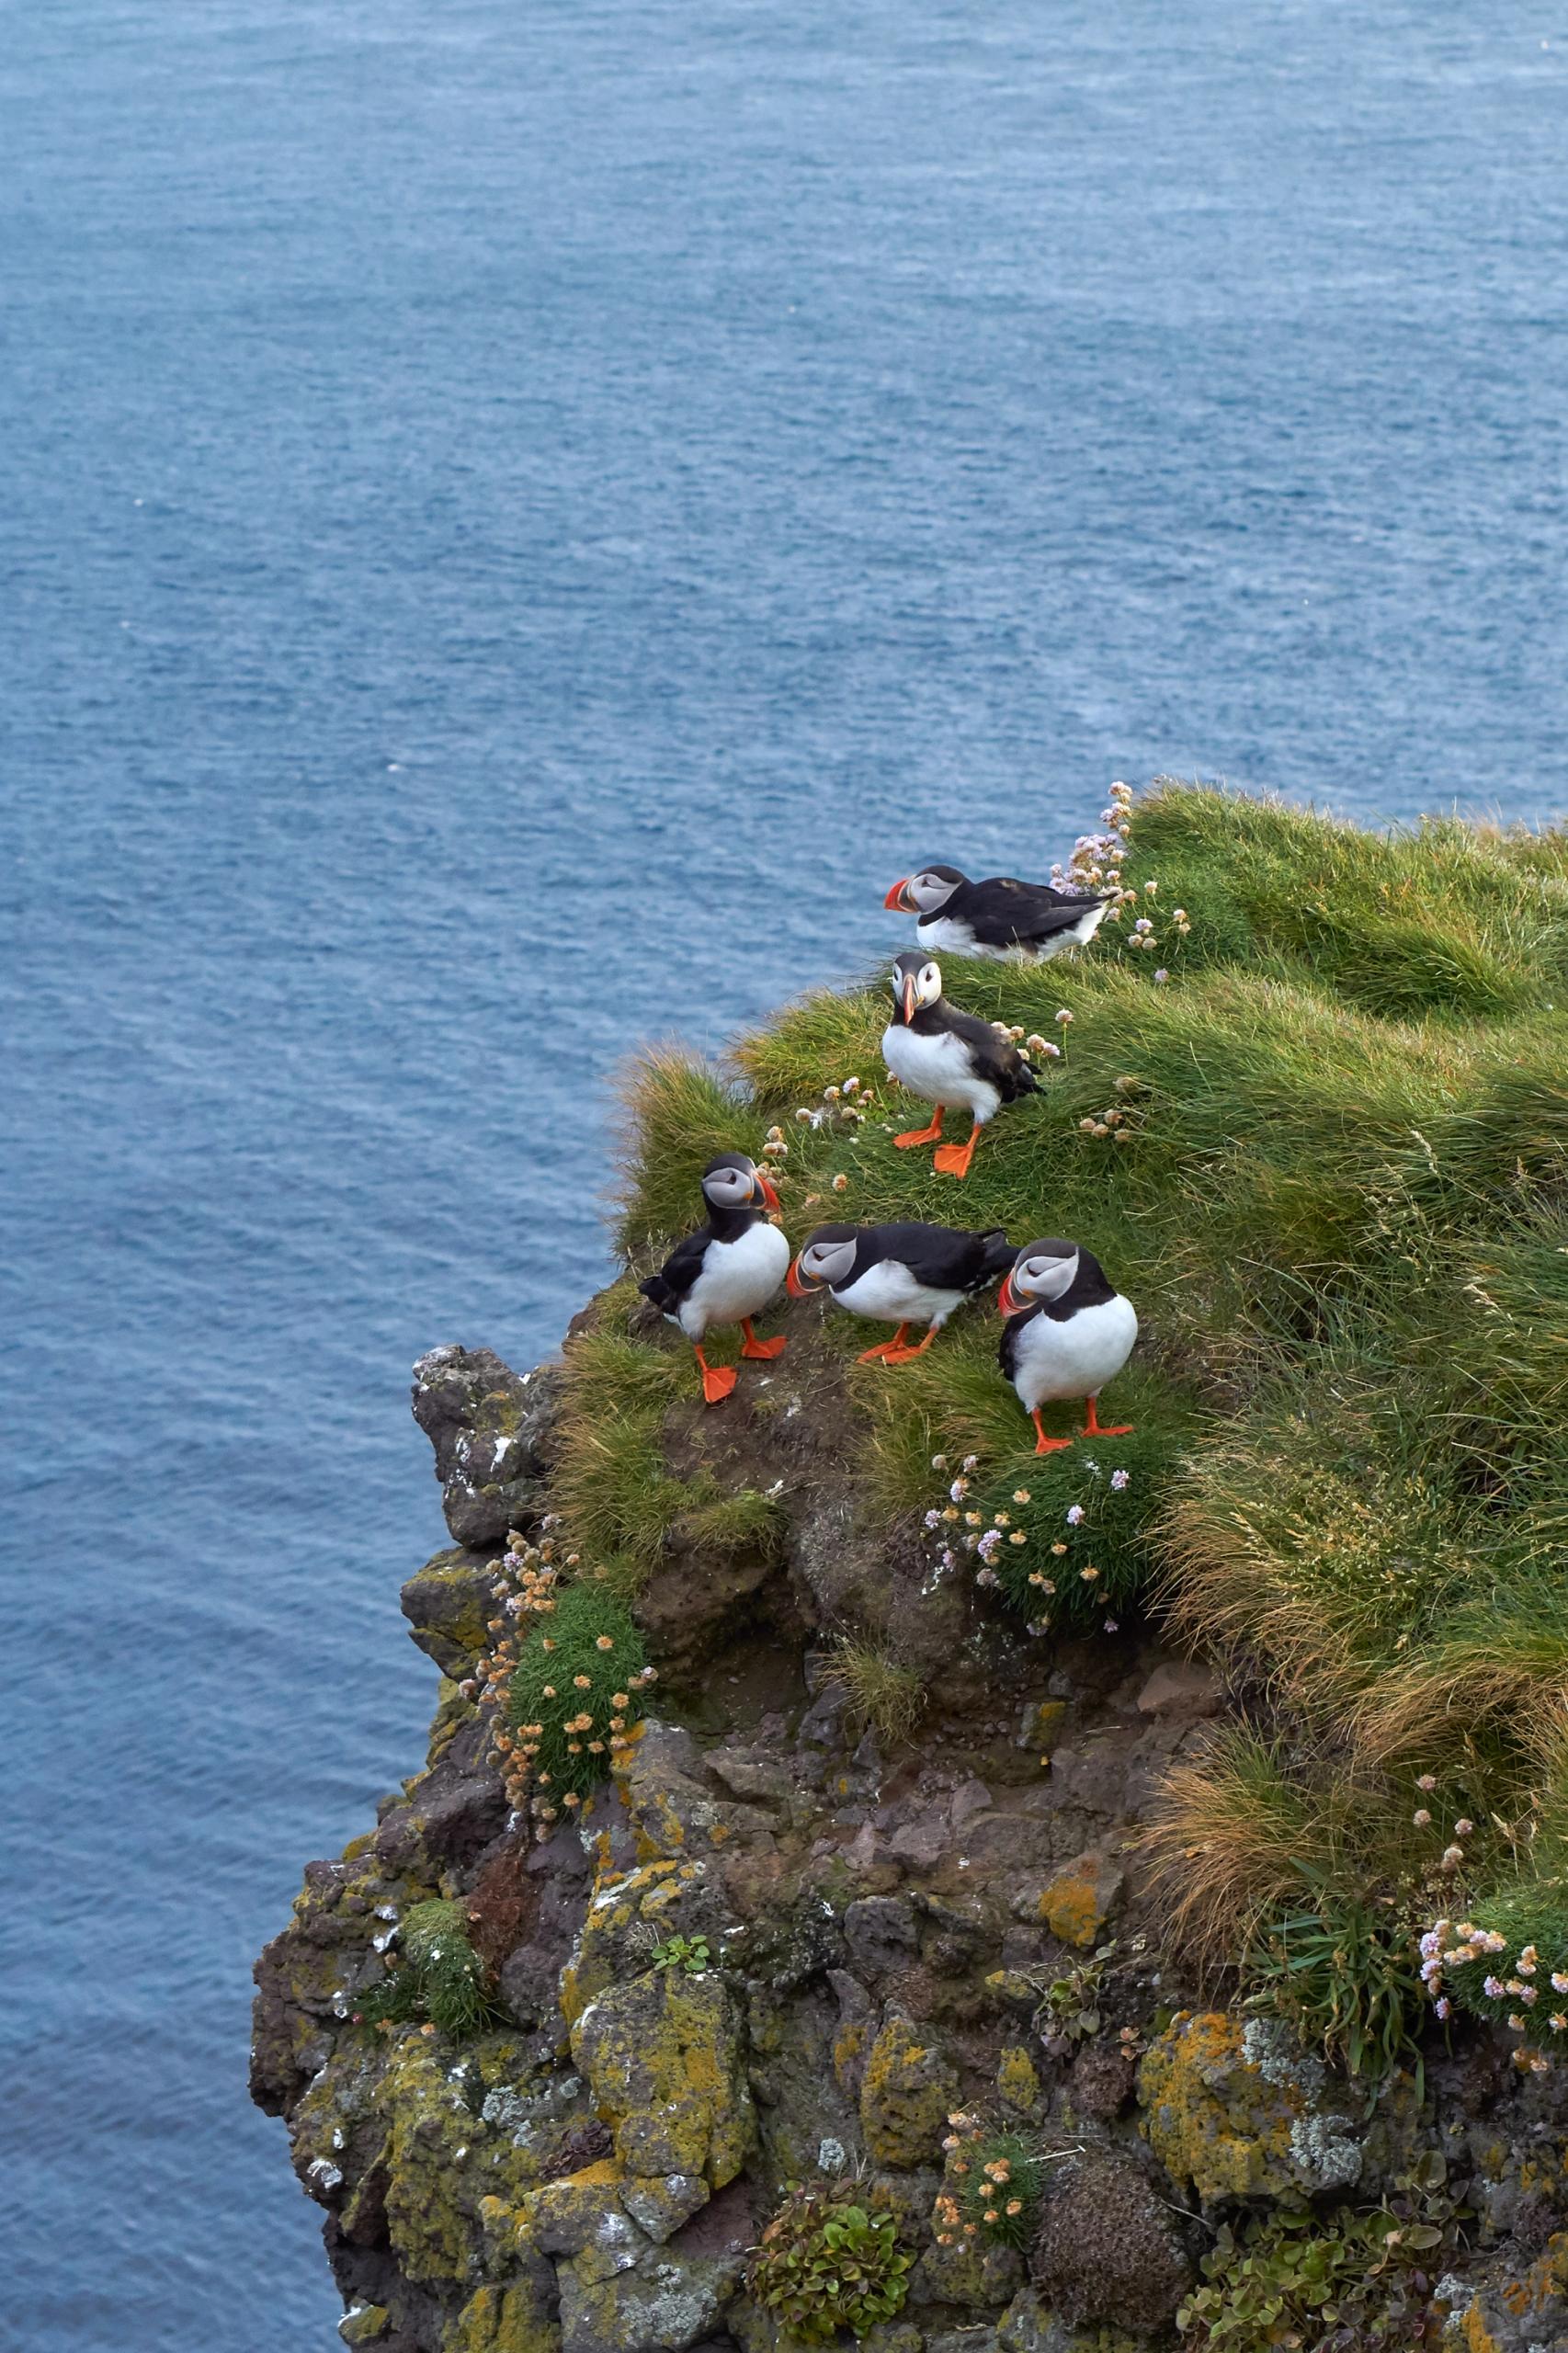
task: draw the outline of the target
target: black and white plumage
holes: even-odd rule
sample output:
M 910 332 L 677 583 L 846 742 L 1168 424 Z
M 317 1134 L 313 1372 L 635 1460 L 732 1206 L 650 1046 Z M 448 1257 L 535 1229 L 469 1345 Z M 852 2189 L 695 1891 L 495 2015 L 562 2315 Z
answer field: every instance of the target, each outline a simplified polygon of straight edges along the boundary
M 1058 1450 L 1073 1441 L 1046 1436 L 1040 1411 L 1045 1404 L 1063 1399 L 1087 1399 L 1085 1437 L 1108 1438 L 1131 1434 L 1131 1426 L 1103 1426 L 1097 1420 L 1096 1403 L 1101 1388 L 1125 1367 L 1137 1337 L 1138 1321 L 1131 1302 L 1113 1288 L 1096 1256 L 1071 1241 L 1043 1238 L 1020 1249 L 998 1295 L 998 1306 L 1006 1319 L 999 1351 L 1000 1367 L 1035 1424 L 1038 1454 Z
M 972 881 L 951 865 L 934 864 L 899 881 L 887 894 L 883 905 L 916 915 L 916 938 L 923 949 L 987 958 L 1045 961 L 1091 940 L 1112 900 L 1108 894 L 1075 894 L 1005 876 Z
M 838 1305 L 859 1316 L 896 1323 L 894 1337 L 863 1352 L 860 1359 L 899 1363 L 924 1352 L 958 1306 L 998 1281 L 1013 1264 L 1015 1252 L 1001 1229 L 979 1233 L 914 1222 L 865 1226 L 834 1223 L 822 1225 L 810 1236 L 790 1268 L 787 1288 L 795 1297 L 825 1288 Z M 926 1337 L 915 1347 L 904 1345 L 904 1334 L 913 1321 L 927 1324 Z
M 1027 1061 L 992 1024 L 949 1003 L 943 995 L 941 972 L 934 960 L 908 951 L 895 959 L 891 974 L 895 1014 L 882 1036 L 882 1053 L 891 1074 L 902 1085 L 935 1106 L 934 1120 L 926 1129 L 902 1133 L 894 1140 L 902 1148 L 940 1140 L 945 1108 L 963 1106 L 971 1110 L 974 1125 L 964 1145 L 943 1144 L 934 1154 L 934 1167 L 945 1174 L 966 1176 L 981 1131 L 1000 1107 L 1036 1090 L 1037 1081 Z
M 705 1223 L 678 1245 L 658 1272 L 641 1283 L 642 1292 L 691 1340 L 701 1370 L 705 1401 L 714 1404 L 733 1391 L 737 1377 L 733 1367 L 710 1367 L 701 1342 L 711 1325 L 739 1323 L 743 1330 L 743 1356 L 768 1360 L 783 1352 L 785 1339 L 756 1340 L 749 1320 L 773 1300 L 784 1280 L 790 1265 L 790 1248 L 784 1233 L 767 1220 L 778 1206 L 777 1192 L 768 1177 L 744 1154 L 724 1154 L 712 1160 L 700 1183 L 708 1214 Z

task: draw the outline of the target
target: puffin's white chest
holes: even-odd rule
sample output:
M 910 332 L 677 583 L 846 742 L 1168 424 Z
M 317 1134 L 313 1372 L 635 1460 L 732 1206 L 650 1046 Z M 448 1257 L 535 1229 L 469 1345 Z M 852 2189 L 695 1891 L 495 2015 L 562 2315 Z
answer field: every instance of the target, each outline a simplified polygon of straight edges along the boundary
M 1119 1294 L 1108 1301 L 1080 1309 L 1062 1322 L 1043 1314 L 1032 1318 L 1017 1334 L 1013 1382 L 1027 1412 L 1051 1400 L 1093 1396 L 1125 1366 L 1137 1336 L 1137 1316 L 1130 1302 Z
M 961 1291 L 933 1289 L 919 1282 L 905 1266 L 896 1261 L 881 1260 L 834 1293 L 837 1304 L 858 1315 L 892 1322 L 916 1320 L 928 1323 L 944 1321 L 963 1298 Z
M 675 1318 L 687 1336 L 698 1340 L 710 1324 L 733 1323 L 757 1313 L 770 1302 L 783 1282 L 790 1258 L 789 1241 L 779 1229 L 760 1221 L 732 1242 L 712 1242 L 708 1247 L 700 1272 Z
M 964 1041 L 947 1031 L 923 1032 L 896 1022 L 888 1026 L 881 1041 L 884 1059 L 894 1078 L 910 1091 L 934 1104 L 968 1106 L 982 1121 L 991 1118 L 1001 1103 L 997 1087 L 976 1074 Z

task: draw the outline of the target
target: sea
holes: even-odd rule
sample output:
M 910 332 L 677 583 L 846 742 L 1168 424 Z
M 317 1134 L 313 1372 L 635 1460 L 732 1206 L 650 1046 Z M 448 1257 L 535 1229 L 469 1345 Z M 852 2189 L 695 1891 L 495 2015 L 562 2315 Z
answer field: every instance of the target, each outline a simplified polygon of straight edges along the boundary
M 651 1040 L 712 1051 L 796 991 L 869 968 L 902 940 L 882 892 L 917 861 L 1040 876 L 1095 822 L 1111 779 L 1202 775 L 1384 824 L 1442 808 L 1540 822 L 1568 801 L 1568 15 L 1544 0 L 0 0 L 0 968 L 6 1593 L 0 2344 L 25 2353 L 325 2353 L 339 2309 L 279 2124 L 245 2103 L 249 1966 L 313 1858 L 335 1854 L 420 1756 L 436 1680 L 399 1620 L 398 1584 L 444 1539 L 427 1449 L 406 1410 L 412 1359 L 449 1340 L 537 1361 L 609 1267 L 618 1073 Z

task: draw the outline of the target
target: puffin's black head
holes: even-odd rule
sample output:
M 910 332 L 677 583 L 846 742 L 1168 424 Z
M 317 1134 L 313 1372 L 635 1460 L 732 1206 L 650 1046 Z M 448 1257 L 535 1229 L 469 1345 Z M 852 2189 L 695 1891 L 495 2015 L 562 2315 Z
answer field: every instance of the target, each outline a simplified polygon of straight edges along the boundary
M 791 1265 L 787 1277 L 787 1289 L 792 1296 L 805 1296 L 826 1284 L 830 1286 L 846 1279 L 853 1267 L 859 1230 L 850 1224 L 830 1223 L 818 1227 L 808 1239 Z
M 724 1154 L 712 1160 L 703 1173 L 701 1183 L 704 1197 L 712 1208 L 736 1210 L 755 1205 L 777 1211 L 779 1206 L 777 1192 L 768 1177 L 744 1154 Z
M 1079 1246 L 1068 1240 L 1050 1238 L 1031 1243 L 1019 1251 L 999 1290 L 997 1305 L 1004 1317 L 1017 1313 L 1037 1302 L 1046 1302 L 1059 1298 L 1070 1288 L 1079 1267 Z
M 883 900 L 885 907 L 920 915 L 935 914 L 968 879 L 958 870 L 946 864 L 932 864 L 896 882 Z
M 915 951 L 905 951 L 893 961 L 891 976 L 892 993 L 903 1021 L 907 1024 L 920 1007 L 937 1004 L 942 994 L 942 975 L 935 961 Z

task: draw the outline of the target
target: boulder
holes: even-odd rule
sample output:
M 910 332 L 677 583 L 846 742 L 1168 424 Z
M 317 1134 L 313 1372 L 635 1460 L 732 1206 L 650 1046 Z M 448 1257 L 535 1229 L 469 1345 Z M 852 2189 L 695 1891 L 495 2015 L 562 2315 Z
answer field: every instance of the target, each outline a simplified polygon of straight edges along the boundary
M 630 2261 L 617 2260 L 590 2248 L 559 2264 L 561 2353 L 686 2353 L 710 2335 L 734 2296 L 757 2227 L 744 2189 L 737 2184 L 718 2197 L 665 2245 L 644 2249 Z
M 895 2013 L 881 2029 L 867 2054 L 860 2095 L 861 2126 L 868 2152 L 878 2164 L 911 2168 L 936 2161 L 949 2113 L 957 2105 L 960 2089 L 953 2071 L 927 2032 Z
M 918 1949 L 918 1929 L 909 1904 L 902 1898 L 875 1895 L 851 1903 L 845 1912 L 843 1925 L 845 1940 L 852 1963 L 865 1975 L 876 1978 L 911 1965 Z
M 1229 2013 L 1179 2013 L 1151 2046 L 1139 2067 L 1138 2092 L 1148 2145 L 1177 2183 L 1188 2185 L 1204 2204 L 1258 2197 L 1295 2199 L 1354 2186 L 1362 2171 L 1362 2129 L 1335 2095 L 1325 2067 L 1278 2021 L 1239 2018 Z
M 489 1349 L 443 1346 L 426 1353 L 414 1366 L 413 1413 L 435 1449 L 435 1472 L 443 1488 L 443 1511 L 454 1539 L 462 1546 L 480 1547 L 501 1544 L 511 1528 L 527 1519 L 535 1507 L 560 1395 L 561 1368 L 549 1366 L 518 1376 Z
M 726 1984 L 716 1973 L 691 1975 L 673 1972 L 645 1975 L 608 1989 L 587 2006 L 572 2027 L 572 2058 L 590 2087 L 596 2108 L 614 2133 L 618 2155 L 627 2174 L 642 2177 L 693 2174 L 717 2189 L 733 2178 L 746 2160 L 755 2140 L 755 2116 L 743 2066 L 740 2012 Z
M 410 1621 L 413 1641 L 449 1677 L 459 1679 L 471 1674 L 478 1657 L 489 1646 L 488 1620 L 494 1613 L 494 1574 L 484 1559 L 460 1548 L 437 1554 L 402 1586 L 399 1602 L 403 1615 Z
M 1081 1949 L 1089 1949 L 1099 1940 L 1125 1885 L 1125 1873 L 1119 1865 L 1103 1853 L 1089 1852 L 1082 1855 L 1044 1880 L 1025 1884 L 1012 1904 L 1016 1918 L 1043 1927 L 1059 1940 Z

